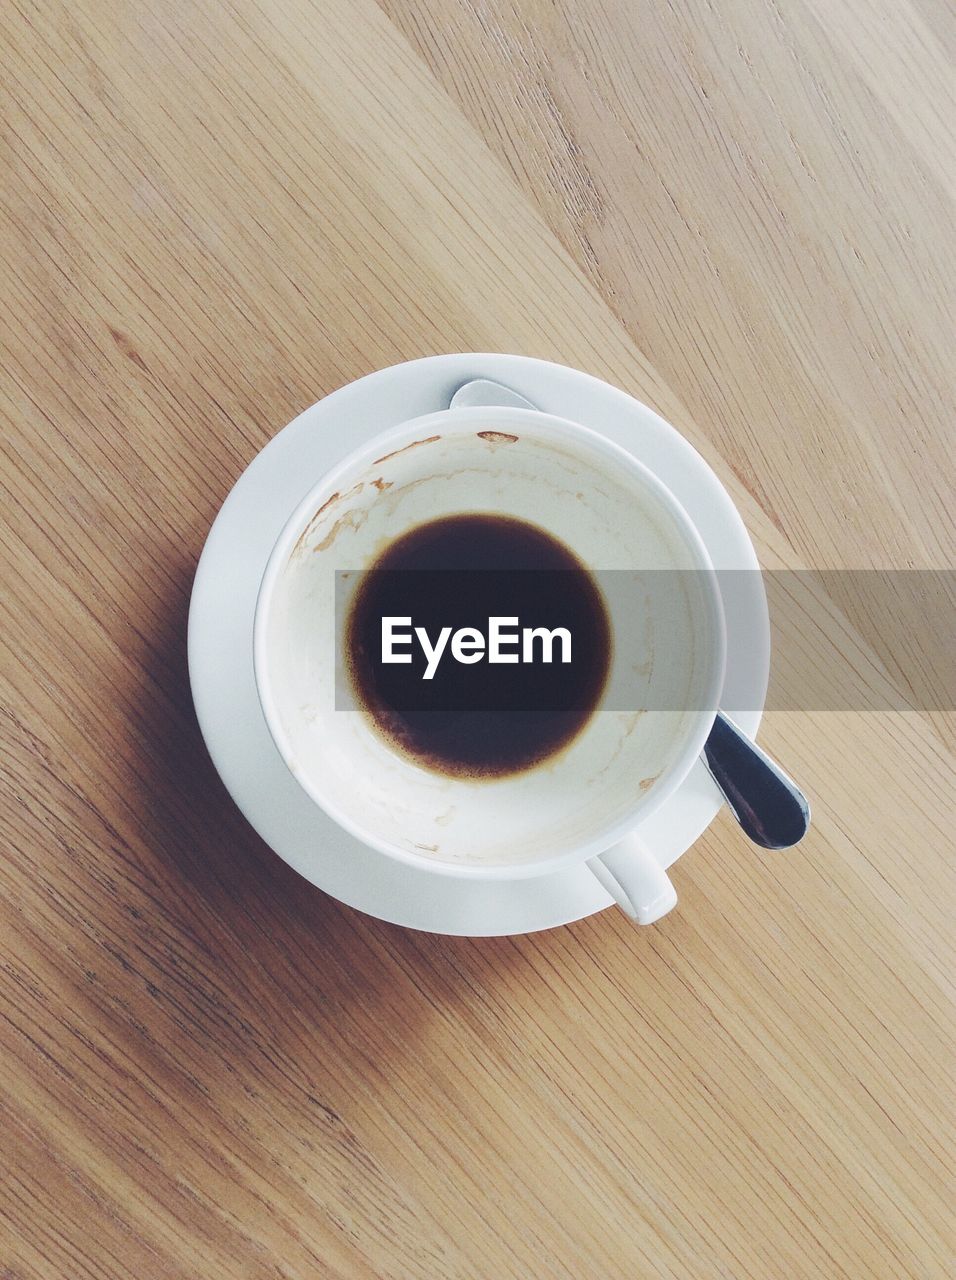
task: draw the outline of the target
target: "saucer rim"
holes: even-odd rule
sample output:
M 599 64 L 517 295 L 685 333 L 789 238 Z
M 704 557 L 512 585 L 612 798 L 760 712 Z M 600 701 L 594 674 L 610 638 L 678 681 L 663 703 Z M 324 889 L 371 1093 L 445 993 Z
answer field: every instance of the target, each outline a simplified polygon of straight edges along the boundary
M 254 785 L 240 742 L 230 754 L 226 741 L 236 728 L 228 707 L 216 706 L 209 687 L 210 628 L 221 621 L 212 605 L 218 569 L 228 582 L 236 578 L 237 546 L 225 546 L 226 526 L 241 519 L 240 507 L 253 497 L 255 485 L 276 483 L 278 470 L 285 469 L 284 487 L 289 488 L 291 454 L 304 451 L 309 430 L 340 407 L 354 409 L 359 400 L 373 401 L 391 382 L 393 393 L 413 380 L 420 390 L 427 381 L 440 410 L 458 385 L 480 376 L 512 385 L 537 382 L 537 395 L 547 400 L 549 392 L 592 396 L 592 412 L 584 413 L 587 426 L 623 446 L 648 466 L 629 438 L 637 425 L 656 436 L 653 448 L 671 454 L 668 463 L 680 479 L 675 495 L 698 524 L 696 507 L 710 499 L 718 509 L 722 554 L 713 557 L 718 567 L 758 568 L 757 555 L 738 511 L 715 473 L 687 440 L 643 403 L 587 373 L 531 357 L 482 353 L 454 353 L 423 358 L 383 368 L 336 389 L 299 414 L 250 461 L 224 500 L 208 534 L 197 567 L 189 609 L 188 646 L 190 679 L 200 727 L 214 765 L 239 809 L 268 845 L 310 883 L 360 911 L 405 927 L 458 936 L 498 936 L 531 932 L 574 922 L 610 905 L 612 900 L 581 864 L 525 880 L 477 881 L 447 877 L 443 872 L 400 866 L 411 882 L 385 903 L 378 900 L 387 874 L 350 850 L 356 866 L 366 863 L 350 884 L 330 886 L 328 850 L 307 855 L 292 849 L 303 833 L 276 811 L 280 799 Z M 769 623 L 763 598 L 763 617 L 749 620 L 762 633 L 748 649 L 753 668 L 749 673 L 755 708 L 735 715 L 743 729 L 754 735 L 760 720 L 769 672 Z M 516 910 L 495 894 L 478 894 L 482 900 L 459 905 L 454 920 L 441 917 L 443 908 L 437 882 L 473 896 L 476 888 L 529 885 L 542 889 Z M 709 816 L 700 824 L 700 811 L 693 820 L 694 834 L 678 837 L 676 853 L 655 849 L 665 869 L 695 842 L 720 810 L 721 799 L 707 778 Z M 701 810 L 701 764 L 662 806 L 655 818 L 671 813 L 671 827 L 682 824 L 681 801 L 691 795 Z M 316 844 L 321 835 L 359 845 L 308 799 Z M 593 423 L 613 407 L 629 420 L 625 441 Z M 335 449 L 335 456 L 322 464 L 326 470 L 360 443 L 353 432 L 344 442 L 332 444 L 333 428 L 326 426 L 321 445 Z M 562 402 L 558 409 L 542 403 L 541 412 L 572 418 Z M 250 612 L 247 664 L 253 687 Z M 360 846 L 373 860 L 392 861 L 379 852 Z M 274 761 L 298 791 L 278 752 Z M 689 505 L 684 497 L 688 487 L 702 490 Z M 262 570 L 258 571 L 251 594 L 253 610 Z M 431 398 L 431 409 L 409 412 L 407 418 L 437 411 Z M 360 438 L 368 438 L 385 428 L 379 423 Z M 272 548 L 271 542 L 262 555 L 263 568 Z M 278 534 L 295 499 L 275 529 Z M 660 477 L 674 491 L 673 478 Z M 650 848 L 660 843 L 647 833 Z M 709 553 L 714 550 L 701 529 Z M 263 718 L 260 732 L 269 735 Z

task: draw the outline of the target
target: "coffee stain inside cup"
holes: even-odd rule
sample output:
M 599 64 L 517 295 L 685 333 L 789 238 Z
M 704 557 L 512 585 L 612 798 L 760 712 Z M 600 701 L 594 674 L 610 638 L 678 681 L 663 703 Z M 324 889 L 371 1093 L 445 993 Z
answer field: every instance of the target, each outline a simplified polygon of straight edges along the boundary
M 358 707 L 392 748 L 432 772 L 458 778 L 485 779 L 504 778 L 550 762 L 577 739 L 601 701 L 611 664 L 611 629 L 605 601 L 594 577 L 569 548 L 544 529 L 515 517 L 476 511 L 443 517 L 419 525 L 389 543 L 365 572 L 354 593 L 345 626 L 345 662 Z M 470 633 L 469 645 L 488 633 L 491 619 L 519 618 L 520 642 L 514 657 L 492 659 L 491 645 L 477 656 L 459 656 L 450 638 Z M 411 620 L 407 647 L 399 659 L 383 655 L 384 619 Z M 444 632 L 446 648 L 429 676 L 421 633 L 432 643 Z M 567 656 L 553 637 L 558 628 L 568 632 Z

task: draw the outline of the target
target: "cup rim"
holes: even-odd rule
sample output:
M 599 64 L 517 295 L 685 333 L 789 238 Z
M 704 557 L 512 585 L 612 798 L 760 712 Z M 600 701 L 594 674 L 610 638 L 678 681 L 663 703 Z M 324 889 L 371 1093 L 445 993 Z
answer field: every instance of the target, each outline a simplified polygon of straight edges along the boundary
M 714 570 L 702 536 L 675 495 L 654 472 L 626 449 L 586 425 L 540 410 L 505 406 L 480 406 L 442 409 L 388 427 L 346 455 L 311 486 L 284 523 L 271 550 L 257 592 L 253 625 L 253 673 L 263 717 L 277 751 L 298 785 L 334 821 L 363 844 L 406 864 L 453 877 L 491 880 L 532 878 L 582 863 L 612 847 L 667 801 L 685 780 L 702 751 L 716 717 L 725 670 L 726 650 L 725 620 L 715 572 L 705 573 L 707 606 L 714 642 L 708 654 L 706 710 L 701 711 L 676 757 L 645 793 L 635 786 L 635 803 L 626 816 L 581 846 L 550 857 L 513 864 L 454 863 L 415 853 L 368 832 L 298 769 L 273 696 L 266 658 L 267 610 L 280 575 L 291 552 L 322 500 L 338 488 L 342 479 L 390 451 L 388 446 L 437 426 L 471 422 L 532 424 L 581 440 L 633 474 L 637 475 L 677 522 L 702 570 Z

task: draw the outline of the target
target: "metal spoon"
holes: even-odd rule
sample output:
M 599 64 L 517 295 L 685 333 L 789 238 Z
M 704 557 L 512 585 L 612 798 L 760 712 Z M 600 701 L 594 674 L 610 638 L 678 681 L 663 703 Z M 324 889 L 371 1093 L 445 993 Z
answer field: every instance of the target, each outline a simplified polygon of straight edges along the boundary
M 755 843 L 770 850 L 791 847 L 805 835 L 810 821 L 809 804 L 801 791 L 770 757 L 719 709 L 701 755 L 707 769 L 744 832 Z M 535 405 L 509 388 L 488 379 L 476 379 L 465 383 L 454 394 L 450 402 L 450 408 L 496 406 L 536 409 Z

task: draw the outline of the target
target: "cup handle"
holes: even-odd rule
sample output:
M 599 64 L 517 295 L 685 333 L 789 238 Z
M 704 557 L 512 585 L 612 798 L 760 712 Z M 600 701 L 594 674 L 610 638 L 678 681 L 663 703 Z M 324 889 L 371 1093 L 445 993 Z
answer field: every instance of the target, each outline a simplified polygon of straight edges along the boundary
M 677 894 L 666 872 L 636 833 L 631 833 L 615 846 L 600 855 L 589 860 L 586 865 L 623 911 L 638 924 L 649 925 L 660 919 L 676 905 Z

